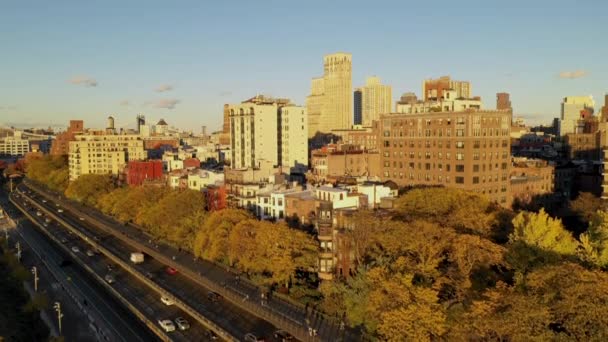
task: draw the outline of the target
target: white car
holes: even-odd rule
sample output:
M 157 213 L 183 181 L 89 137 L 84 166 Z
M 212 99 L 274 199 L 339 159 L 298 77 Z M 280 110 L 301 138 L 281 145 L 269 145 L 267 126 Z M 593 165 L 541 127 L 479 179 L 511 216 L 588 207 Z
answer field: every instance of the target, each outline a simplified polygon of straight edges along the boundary
M 81 221 L 82 221 L 86 220 L 82 217 L 79 217 L 80 222 Z
M 105 281 L 109 284 L 113 284 L 115 282 L 115 278 L 110 274 L 106 274 L 104 278 Z
M 38 211 L 37 210 L 36 215 L 40 217 L 41 215 L 42 217 L 42 212 Z
M 79 248 L 76 246 L 74 246 L 70 249 L 75 253 L 76 253 L 80 252 Z
M 161 296 L 161 302 L 166 305 L 169 306 L 173 305 L 174 303 L 175 302 L 171 299 L 165 296 Z
M 186 319 L 182 317 L 179 317 L 175 319 L 175 322 L 177 326 L 179 329 L 180 330 L 184 331 L 190 328 L 190 324 L 189 323 Z
M 158 320 L 158 322 L 162 329 L 166 332 L 171 332 L 176 330 L 174 323 L 171 320 L 167 319 L 163 319 L 165 320 Z
M 95 253 L 93 250 L 88 249 L 86 252 L 86 255 L 90 257 L 92 257 L 96 254 Z
M 63 213 L 64 211 L 64 210 L 60 208 L 60 209 L 57 210 L 58 213 Z
M 43 204 L 44 203 L 47 203 L 47 200 L 46 199 L 42 199 Z

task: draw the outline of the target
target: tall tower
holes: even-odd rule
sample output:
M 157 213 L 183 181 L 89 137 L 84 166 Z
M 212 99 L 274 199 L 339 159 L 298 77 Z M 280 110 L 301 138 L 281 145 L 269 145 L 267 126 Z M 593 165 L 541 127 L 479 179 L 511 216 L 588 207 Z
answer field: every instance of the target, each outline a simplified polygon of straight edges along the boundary
M 306 107 L 308 115 L 308 136 L 313 137 L 316 133 L 320 131 L 320 119 L 322 112 L 323 108 L 324 94 L 324 80 L 322 77 L 312 78 L 311 89 L 311 94 L 306 99 Z
M 366 79 L 366 84 L 362 89 L 362 125 L 368 127 L 372 126 L 372 121 L 377 120 L 381 114 L 387 114 L 391 112 L 392 102 L 392 88 L 387 85 L 382 85 L 380 79 L 374 76 Z
M 138 114 L 136 118 L 136 131 L 139 133 L 141 133 L 141 126 L 145 125 L 145 116 L 142 114 Z
M 349 53 L 336 53 L 324 56 L 324 68 L 323 85 L 324 91 L 322 111 L 319 124 L 319 130 L 322 132 L 329 132 L 334 129 L 350 129 L 353 123 L 352 98 L 352 55 Z
M 361 125 L 362 123 L 362 91 L 359 87 L 353 92 L 354 106 L 354 125 Z

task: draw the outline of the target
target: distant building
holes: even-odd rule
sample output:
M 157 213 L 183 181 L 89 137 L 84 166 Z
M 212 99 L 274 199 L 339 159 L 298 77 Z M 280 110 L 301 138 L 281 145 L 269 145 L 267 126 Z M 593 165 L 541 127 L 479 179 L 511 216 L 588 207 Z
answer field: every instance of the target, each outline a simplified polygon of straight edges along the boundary
M 371 127 L 360 127 L 355 126 L 353 129 L 345 130 L 332 130 L 332 134 L 339 137 L 342 144 L 354 145 L 364 150 L 373 150 L 377 148 L 377 136 Z
M 491 200 L 504 205 L 508 205 L 509 191 L 510 142 L 511 113 L 506 111 L 485 111 L 423 113 L 419 114 L 396 114 L 382 115 L 375 128 L 378 135 L 382 171 L 381 176 L 383 180 L 392 180 L 400 186 L 427 185 L 439 185 L 477 192 L 486 195 Z
M 207 170 L 197 169 L 188 172 L 187 177 L 188 184 L 188 188 L 192 190 L 200 191 L 209 186 L 214 185 L 218 186 L 223 185 L 224 179 L 224 173 L 219 172 L 215 172 Z
M 74 140 L 75 134 L 82 134 L 84 131 L 84 125 L 83 120 L 70 120 L 68 129 L 64 132 L 57 134 L 51 145 L 51 155 L 67 155 L 69 152 L 69 142 Z
M 512 203 L 523 204 L 528 204 L 537 198 L 544 195 L 552 194 L 554 190 L 554 175 L 555 167 L 547 163 L 547 161 L 536 159 L 518 158 L 514 158 L 510 172 L 510 176 Z
M 221 145 L 230 145 L 231 138 L 230 133 L 230 115 L 229 106 L 228 104 L 224 104 L 223 111 L 223 120 L 222 129 L 220 134 L 218 143 Z
M 167 135 L 169 126 L 168 125 L 165 120 L 161 118 L 154 128 L 155 128 L 155 134 L 158 135 Z
M 8 136 L 4 138 L 0 138 L 0 156 L 23 156 L 30 152 L 30 143 L 28 139 L 23 139 L 19 133 L 14 136 Z
M 496 108 L 498 110 L 508 110 L 512 111 L 512 107 L 510 99 L 510 94 L 508 93 L 497 93 Z
M 69 176 L 70 180 L 74 180 L 85 174 L 110 174 L 117 175 L 122 172 L 128 161 L 139 160 L 143 160 L 147 158 L 147 154 L 144 148 L 143 141 L 139 135 L 76 135 L 73 141 L 69 142 Z
M 143 184 L 148 181 L 160 180 L 163 176 L 163 165 L 162 161 L 158 160 L 151 160 L 149 161 L 132 161 L 128 162 L 126 170 L 127 178 L 127 184 L 131 186 L 139 186 Z
M 226 188 L 222 185 L 210 185 L 203 189 L 206 199 L 205 204 L 206 202 L 206 209 L 209 211 L 216 211 L 221 210 L 227 208 L 227 197 Z
M 380 176 L 381 172 L 380 161 L 380 154 L 376 151 L 367 151 L 352 145 L 341 145 L 331 144 L 319 149 L 311 151 L 311 163 L 310 178 L 319 181 L 332 181 L 339 177 L 347 176 L 356 177 L 373 177 Z
M 372 126 L 372 121 L 378 120 L 381 114 L 387 114 L 392 112 L 392 89 L 390 86 L 381 84 L 380 78 L 374 76 L 367 78 L 365 86 L 361 88 L 362 94 L 362 125 L 368 127 Z
M 600 121 L 603 122 L 608 122 L 608 94 L 606 94 L 604 100 L 604 105 L 601 110 L 601 114 Z
M 312 84 L 311 95 L 307 100 L 307 110 L 311 114 L 309 124 L 311 131 L 309 134 L 312 136 L 317 132 L 327 133 L 334 129 L 350 129 L 353 123 L 352 62 L 352 55 L 348 53 L 336 53 L 324 56 L 324 73 L 323 78 L 314 78 Z
M 575 133 L 578 120 L 582 118 L 580 113 L 590 111 L 592 115 L 595 104 L 592 96 L 569 96 L 564 98 L 561 104 L 560 129 L 559 135 L 564 136 L 569 133 Z
M 440 112 L 450 112 L 470 110 L 481 110 L 483 107 L 480 97 L 468 98 L 459 97 L 456 91 L 451 89 L 446 89 L 441 92 L 441 96 L 437 98 L 431 98 L 423 101 L 413 100 L 415 99 L 410 97 L 405 101 L 399 100 L 396 105 L 396 112 L 399 113 L 415 114 L 419 113 Z
M 358 88 L 354 90 L 353 95 L 354 120 L 354 125 L 361 125 L 362 123 L 362 89 Z
M 430 79 L 423 81 L 422 92 L 422 97 L 423 101 L 436 100 L 446 96 L 445 91 L 451 90 L 455 91 L 456 98 L 471 98 L 472 91 L 470 82 L 466 81 L 459 81 L 453 80 L 448 76 L 443 76 L 438 79 Z
M 292 171 L 301 173 L 305 173 L 308 168 L 308 119 L 305 107 L 289 105 L 285 106 L 279 108 L 279 113 L 278 152 L 278 160 L 283 167 L 286 168 L 286 172 Z

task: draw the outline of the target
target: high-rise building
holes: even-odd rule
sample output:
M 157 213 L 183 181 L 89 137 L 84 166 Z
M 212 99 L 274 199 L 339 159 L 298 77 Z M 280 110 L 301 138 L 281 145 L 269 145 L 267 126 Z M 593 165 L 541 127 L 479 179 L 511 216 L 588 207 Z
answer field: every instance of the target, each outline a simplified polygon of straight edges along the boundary
M 466 99 L 471 98 L 472 91 L 471 90 L 471 86 L 469 81 L 461 81 L 451 80 L 450 76 L 443 76 L 438 79 L 430 79 L 423 81 L 422 89 L 423 93 L 422 99 L 426 101 L 429 100 L 437 100 L 441 99 L 444 95 L 444 91 L 448 90 L 452 90 L 456 91 L 456 97 Z
M 142 114 L 138 114 L 136 117 L 136 129 L 137 133 L 141 133 L 141 127 L 145 125 L 146 124 L 145 120 L 145 116 Z
M 578 120 L 581 118 L 581 113 L 583 112 L 588 113 L 590 110 L 592 114 L 593 112 L 595 104 L 593 98 L 590 94 L 589 96 L 569 96 L 564 98 L 561 104 L 560 129 L 559 135 L 564 136 L 569 133 L 575 133 Z
M 383 180 L 391 180 L 401 186 L 424 185 L 440 185 L 478 192 L 503 205 L 508 205 L 509 197 L 510 141 L 511 113 L 504 111 L 489 111 L 484 110 L 461 112 L 434 112 L 414 114 L 397 114 L 383 115 L 374 125 L 378 140 Z
M 309 114 L 309 135 L 312 136 L 318 132 L 328 133 L 333 129 L 350 129 L 353 123 L 352 62 L 352 55 L 348 53 L 336 53 L 324 56 L 324 74 L 321 81 L 317 78 L 313 79 L 311 95 L 307 99 L 307 110 Z
M 237 104 L 229 105 L 228 109 L 230 118 L 231 154 L 231 165 L 232 169 L 256 168 L 261 161 L 270 162 L 274 165 L 281 165 L 289 168 L 301 165 L 308 166 L 308 121 L 305 108 L 291 104 L 288 99 L 275 99 L 260 95 Z
M 362 123 L 362 89 L 358 88 L 354 90 L 353 95 L 354 121 L 354 125 L 361 125 Z
M 512 108 L 510 98 L 510 93 L 506 93 L 502 92 L 504 93 L 497 93 L 496 108 L 498 110 L 511 110 L 512 112 Z
M 311 85 L 311 95 L 308 96 L 306 100 L 306 105 L 308 116 L 308 133 L 309 137 L 313 137 L 317 132 L 320 132 L 319 124 L 323 106 L 324 94 L 324 81 L 322 77 L 318 78 L 313 78 Z
M 380 78 L 374 76 L 367 78 L 365 86 L 362 89 L 362 126 L 371 126 L 373 120 L 377 120 L 381 114 L 386 114 L 391 113 L 392 101 L 392 89 L 390 86 L 381 84 Z
M 76 135 L 73 141 L 69 141 L 69 179 L 74 180 L 85 174 L 111 174 L 116 175 L 123 170 L 128 161 L 137 160 L 143 160 L 147 158 L 147 153 L 144 149 L 144 143 L 142 139 L 139 135 Z

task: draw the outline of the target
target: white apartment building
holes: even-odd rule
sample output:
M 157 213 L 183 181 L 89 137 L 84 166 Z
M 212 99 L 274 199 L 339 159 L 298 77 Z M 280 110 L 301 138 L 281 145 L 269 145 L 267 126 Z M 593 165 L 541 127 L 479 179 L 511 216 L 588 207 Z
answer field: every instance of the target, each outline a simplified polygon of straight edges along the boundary
M 74 180 L 85 174 L 109 174 L 118 175 L 122 170 L 128 161 L 137 160 L 143 160 L 147 158 L 147 153 L 144 149 L 144 144 L 142 138 L 138 135 L 75 135 L 75 141 L 69 141 L 69 176 L 70 180 Z
M 592 96 L 569 96 L 564 98 L 561 104 L 560 129 L 559 135 L 564 136 L 569 133 L 575 133 L 577 122 L 581 117 L 581 111 L 586 110 L 590 110 L 593 114 L 595 103 Z
M 333 209 L 350 208 L 358 208 L 360 205 L 360 199 L 358 195 L 350 194 L 348 189 L 329 187 L 331 186 L 322 186 L 315 189 L 314 190 L 315 197 L 320 200 L 332 202 Z
M 281 165 L 287 168 L 291 168 L 300 165 L 307 167 L 308 163 L 308 124 L 307 113 L 304 107 L 292 105 L 288 99 L 275 99 L 262 96 L 258 96 L 238 104 L 228 105 L 231 134 L 231 169 L 256 168 L 261 159 L 276 165 Z
M 0 141 L 0 155 L 13 156 L 22 156 L 29 152 L 30 152 L 30 142 L 26 139 L 20 138 L 22 137 L 18 134 L 13 136 L 6 137 Z
M 279 156 L 278 156 L 281 166 L 291 169 L 294 168 L 304 173 L 308 168 L 308 122 L 306 108 L 301 106 L 285 106 L 280 108 L 280 139 L 278 144 L 279 148 L 278 150 Z
M 278 165 L 278 127 L 277 123 L 278 117 L 278 105 L 274 103 L 255 104 L 257 103 L 244 102 L 239 104 L 229 105 L 231 137 L 231 168 L 238 169 L 256 167 L 258 160 L 262 159 L 270 161 L 274 165 Z
M 361 101 L 362 111 L 362 126 L 369 127 L 372 125 L 372 121 L 377 120 L 381 114 L 387 114 L 392 112 L 392 90 L 391 86 L 381 84 L 380 78 L 374 76 L 367 78 L 365 86 L 361 88 L 362 102 Z
M 256 195 L 256 208 L 255 208 L 258 218 L 263 219 L 275 219 L 280 220 L 286 218 L 286 203 L 285 196 L 303 191 L 301 187 L 288 189 L 273 189 L 271 187 L 258 191 Z

